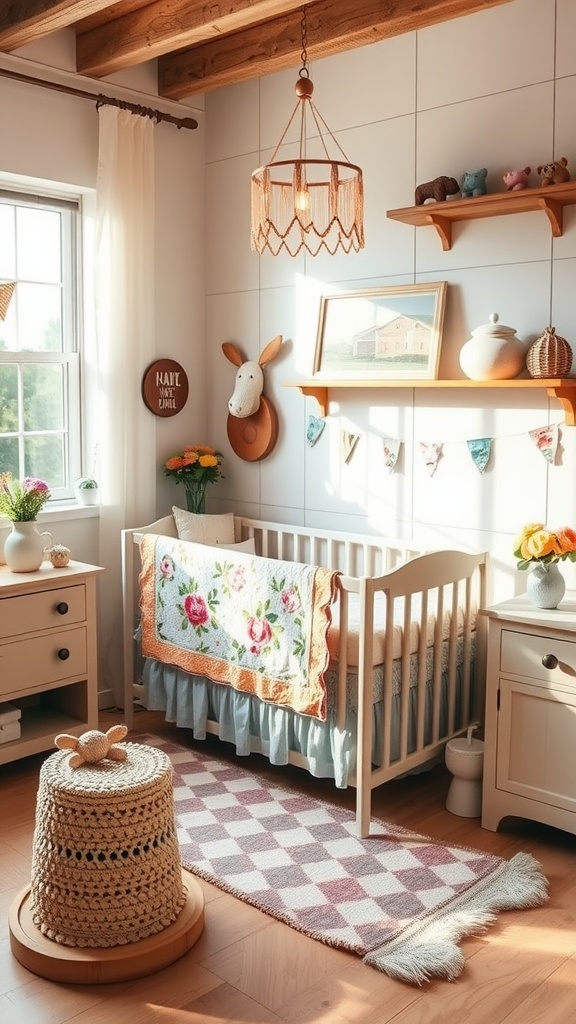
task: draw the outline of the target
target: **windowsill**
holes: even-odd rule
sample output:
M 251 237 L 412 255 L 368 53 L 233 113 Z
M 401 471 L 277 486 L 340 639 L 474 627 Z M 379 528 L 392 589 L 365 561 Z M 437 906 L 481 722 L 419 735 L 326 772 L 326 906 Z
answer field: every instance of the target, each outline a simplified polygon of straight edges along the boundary
M 100 514 L 100 506 L 81 506 L 75 503 L 68 503 L 64 502 L 60 504 L 54 505 L 47 509 L 42 509 L 38 515 L 37 521 L 42 524 L 80 519 L 97 518 Z M 0 529 L 10 528 L 11 524 L 11 520 L 0 516 Z

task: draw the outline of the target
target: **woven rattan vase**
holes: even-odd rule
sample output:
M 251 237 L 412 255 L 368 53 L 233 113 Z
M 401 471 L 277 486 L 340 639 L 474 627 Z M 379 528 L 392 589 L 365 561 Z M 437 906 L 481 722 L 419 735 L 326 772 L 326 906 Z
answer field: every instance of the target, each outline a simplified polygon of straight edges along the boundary
M 572 350 L 566 339 L 556 335 L 555 327 L 548 327 L 527 352 L 526 365 L 532 378 L 549 378 L 566 376 L 570 373 L 572 362 Z

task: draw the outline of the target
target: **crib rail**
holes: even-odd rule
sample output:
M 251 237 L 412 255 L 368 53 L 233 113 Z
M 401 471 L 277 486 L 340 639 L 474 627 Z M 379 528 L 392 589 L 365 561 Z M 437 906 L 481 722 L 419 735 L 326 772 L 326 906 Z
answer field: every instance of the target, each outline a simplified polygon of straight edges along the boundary
M 245 517 L 236 517 L 236 534 L 238 540 L 254 538 L 257 554 L 267 557 L 310 564 L 335 569 L 351 577 L 377 577 L 389 572 L 408 560 L 424 553 L 424 549 L 398 539 L 333 531 L 319 531 L 311 528 L 259 521 Z

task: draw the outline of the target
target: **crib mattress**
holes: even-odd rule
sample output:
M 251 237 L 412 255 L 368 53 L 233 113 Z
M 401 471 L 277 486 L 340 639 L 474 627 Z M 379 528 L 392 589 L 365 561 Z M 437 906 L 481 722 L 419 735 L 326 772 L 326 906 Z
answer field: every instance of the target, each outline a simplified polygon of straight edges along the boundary
M 360 599 L 358 594 L 352 593 L 348 595 L 348 615 L 347 620 L 348 630 L 346 656 L 349 668 L 358 668 L 361 617 L 360 612 Z M 382 591 L 375 595 L 374 604 L 372 666 L 382 665 L 385 659 L 386 630 L 384 625 L 386 612 L 386 596 Z M 397 659 L 401 658 L 404 630 L 405 598 L 397 598 L 394 602 L 393 616 L 394 620 L 392 646 L 392 658 Z M 411 596 L 410 603 L 410 620 L 409 653 L 414 654 L 418 651 L 420 639 L 422 595 L 418 593 Z M 336 662 L 340 659 L 340 602 L 331 605 L 332 619 L 327 638 L 327 643 L 331 661 Z M 437 617 L 434 612 L 429 612 L 426 621 L 426 648 L 433 644 Z M 442 627 L 442 640 L 448 640 L 452 618 L 451 610 L 444 609 Z M 458 636 L 462 635 L 464 624 L 464 611 L 459 607 L 457 628 Z M 475 628 L 476 610 L 473 606 L 471 617 L 471 629 Z

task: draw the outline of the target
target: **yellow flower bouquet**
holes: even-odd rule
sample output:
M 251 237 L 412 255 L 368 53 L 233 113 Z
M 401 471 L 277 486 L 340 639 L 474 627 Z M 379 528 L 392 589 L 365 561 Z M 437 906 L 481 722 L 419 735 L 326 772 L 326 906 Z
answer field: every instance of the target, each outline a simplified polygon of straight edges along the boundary
M 517 568 L 522 570 L 527 569 L 536 564 L 545 565 L 565 560 L 576 561 L 576 531 L 568 527 L 563 527 L 553 531 L 541 523 L 532 523 L 525 526 L 515 542 L 514 549 L 514 556 L 518 559 Z

